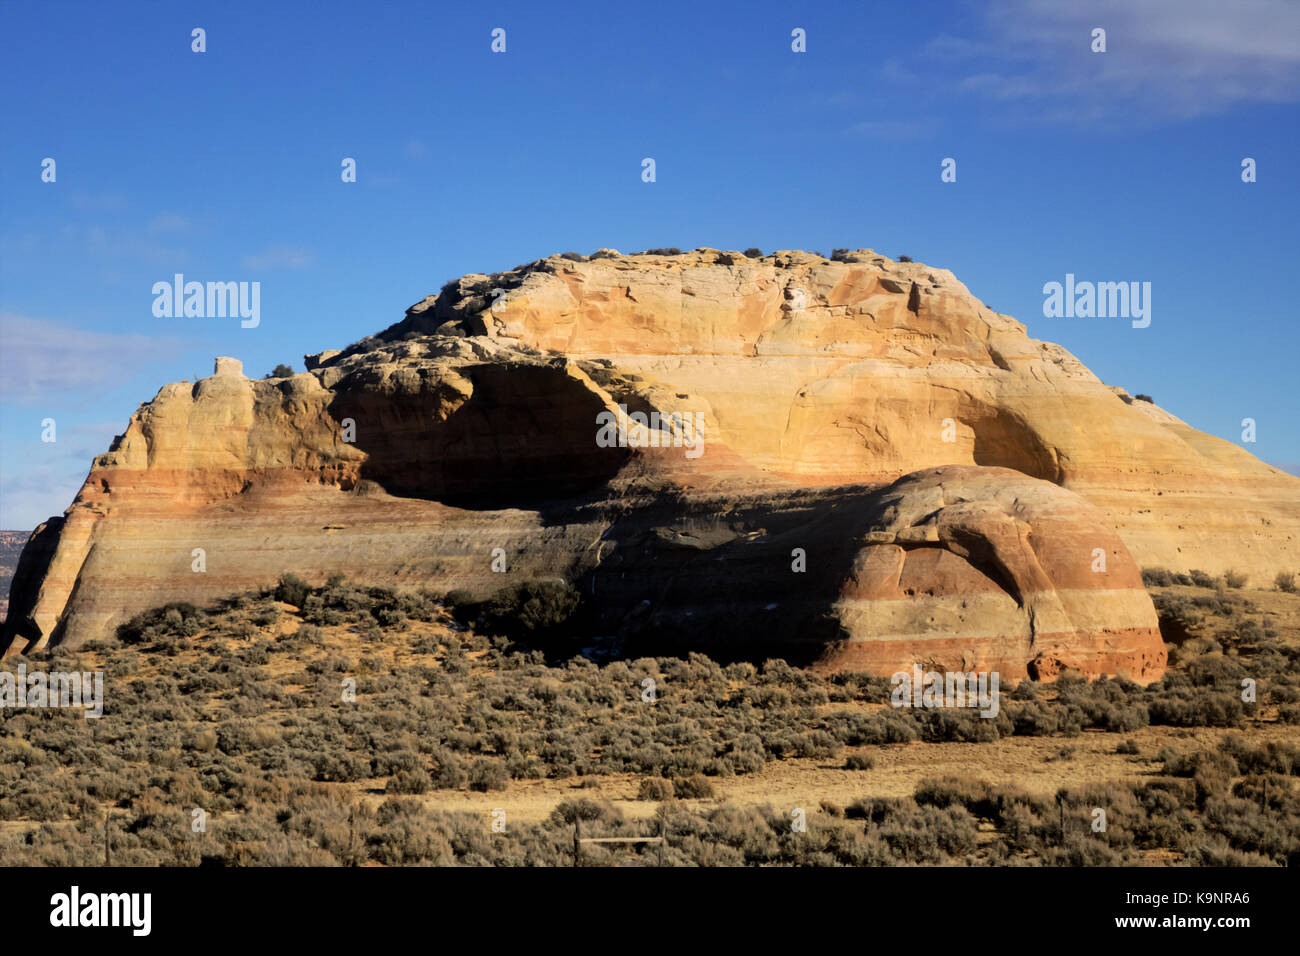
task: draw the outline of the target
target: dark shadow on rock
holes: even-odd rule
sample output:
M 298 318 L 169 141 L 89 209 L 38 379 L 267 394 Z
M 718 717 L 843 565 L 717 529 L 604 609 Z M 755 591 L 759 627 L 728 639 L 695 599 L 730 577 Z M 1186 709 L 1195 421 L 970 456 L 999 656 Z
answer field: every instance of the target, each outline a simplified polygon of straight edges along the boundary
M 7 652 L 16 640 L 25 645 L 41 636 L 30 616 L 35 608 L 40 583 L 44 578 L 54 555 L 65 519 L 61 516 L 54 516 L 43 523 L 34 531 L 21 552 L 10 587 L 7 618 L 0 636 L 0 654 Z
M 394 402 L 392 396 L 360 387 L 340 389 L 329 411 L 338 422 L 350 418 L 357 424 L 355 446 L 369 456 L 361 468 L 360 479 L 376 482 L 390 495 L 426 499 L 473 510 L 525 509 L 556 510 L 566 499 L 596 496 L 629 459 L 629 449 L 598 447 L 596 417 L 603 407 L 598 397 L 558 365 L 483 365 L 461 370 L 473 387 L 467 399 L 445 383 L 429 382 Z
M 800 492 L 781 499 L 741 502 L 722 516 L 671 496 L 616 518 L 602 538 L 600 563 L 574 582 L 590 609 L 590 638 L 601 640 L 617 657 L 680 656 L 697 651 L 723 663 L 781 658 L 796 666 L 807 666 L 845 636 L 832 608 L 848 576 L 873 513 L 864 490 L 847 493 Z M 804 570 L 796 571 L 797 549 L 802 549 Z

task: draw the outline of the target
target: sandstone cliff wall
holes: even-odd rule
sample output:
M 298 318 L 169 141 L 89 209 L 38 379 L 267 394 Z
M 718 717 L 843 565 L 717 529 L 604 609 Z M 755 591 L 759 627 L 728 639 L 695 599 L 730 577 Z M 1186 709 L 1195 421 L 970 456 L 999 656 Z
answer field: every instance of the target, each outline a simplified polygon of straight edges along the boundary
M 555 256 L 505 274 L 465 276 L 411 308 L 402 322 L 345 350 L 308 357 L 309 374 L 252 382 L 227 358 L 207 380 L 165 386 L 98 460 L 69 511 L 34 539 L 11 598 L 8 638 L 14 651 L 100 636 L 131 614 L 171 599 L 206 601 L 292 572 L 318 579 L 337 571 L 371 583 L 466 587 L 482 595 L 520 577 L 566 577 L 602 606 L 602 626 L 618 639 L 742 640 L 833 664 L 881 669 L 921 654 L 960 662 L 971 654 L 1010 670 L 1047 676 L 1066 666 L 1152 676 L 1164 666 L 1137 567 L 1243 569 L 1260 581 L 1297 562 L 1300 481 L 1101 382 L 1062 348 L 1030 339 L 1020 322 L 986 309 L 948 272 L 858 251 L 839 263 L 796 252 L 753 259 L 706 249 L 678 256 L 602 256 L 583 263 Z M 974 489 L 984 536 L 1017 541 L 1037 557 L 1013 574 L 1005 556 L 969 555 L 949 545 L 919 551 L 863 536 L 932 533 L 882 525 L 880 486 L 935 467 L 941 486 Z M 698 422 L 704 448 L 652 447 L 634 420 L 624 448 L 596 443 L 597 415 L 658 412 Z M 1077 576 L 1096 546 L 1114 558 L 1113 588 Z M 952 596 L 985 608 L 966 623 L 946 617 Z M 811 556 L 806 577 L 789 570 L 794 547 Z M 494 547 L 507 553 L 506 577 L 490 570 Z

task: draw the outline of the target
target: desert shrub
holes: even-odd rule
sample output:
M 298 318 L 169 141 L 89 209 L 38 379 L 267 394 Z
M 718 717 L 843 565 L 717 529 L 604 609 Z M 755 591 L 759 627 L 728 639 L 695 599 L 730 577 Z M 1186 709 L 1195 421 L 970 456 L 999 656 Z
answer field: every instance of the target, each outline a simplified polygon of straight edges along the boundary
M 338 610 L 327 606 L 324 597 L 317 595 L 309 595 L 301 607 L 302 619 L 308 624 L 322 626 L 331 626 L 343 623 L 344 617 Z
M 1281 591 L 1288 593 L 1294 593 L 1296 589 L 1295 576 L 1293 572 L 1283 571 L 1279 571 L 1276 576 L 1274 582 L 1276 588 Z
M 471 592 L 465 589 L 453 589 L 442 598 L 443 602 L 451 611 L 454 617 L 462 623 L 470 623 L 477 616 L 481 603 L 476 600 Z
M 1266 866 L 1274 862 L 1257 854 L 1241 852 L 1232 848 L 1221 838 L 1214 838 L 1189 849 L 1187 859 L 1192 865 L 1211 867 L 1251 867 Z
M 865 734 L 860 742 L 864 744 L 875 745 L 902 743 L 908 743 L 921 738 L 921 727 L 912 712 L 888 711 L 876 715 L 871 724 L 871 730 Z
M 297 630 L 292 636 L 295 641 L 301 640 L 305 644 L 316 645 L 320 644 L 323 639 L 323 632 L 320 627 L 312 624 L 305 623 L 300 625 Z
M 637 800 L 650 801 L 663 801 L 672 799 L 675 793 L 672 781 L 663 778 L 647 777 L 642 779 L 638 792 Z
M 264 378 L 269 379 L 284 378 L 291 377 L 295 374 L 291 366 L 282 363 L 278 363 L 273 370 L 265 375 Z
M 303 579 L 291 573 L 282 576 L 277 583 L 274 594 L 276 600 L 293 606 L 302 609 L 308 597 L 312 592 L 311 586 Z
M 845 812 L 843 807 L 829 800 L 823 799 L 819 805 L 822 811 L 833 817 L 843 817 Z
M 688 776 L 679 777 L 672 781 L 675 796 L 682 799 L 706 799 L 714 796 L 713 787 L 706 777 L 699 773 Z
M 461 789 L 469 783 L 469 775 L 464 765 L 464 761 L 451 750 L 444 748 L 439 748 L 435 755 L 436 769 L 432 776 L 432 783 L 436 789 Z
M 1203 570 L 1197 569 L 1192 569 L 1189 574 L 1193 585 L 1197 587 L 1218 589 L 1222 579 L 1216 578 Z
M 308 755 L 312 769 L 312 779 L 323 782 L 351 782 L 365 778 L 369 771 L 369 762 L 347 753 L 334 754 L 328 753 L 316 753 Z
M 419 768 L 412 770 L 401 770 L 389 778 L 384 791 L 389 794 L 424 794 L 431 788 L 431 779 L 425 771 Z
M 896 261 L 902 263 L 909 263 L 914 261 L 910 256 L 904 255 L 900 255 Z
M 1125 733 L 1140 729 L 1149 725 L 1150 717 L 1148 708 L 1139 702 L 1134 704 L 1117 706 L 1109 705 L 1101 709 L 1100 720 L 1094 722 L 1094 726 L 1099 726 L 1105 731 L 1115 733 Z
M 197 633 L 206 619 L 206 615 L 189 602 L 173 602 L 138 614 L 125 623 L 118 626 L 116 634 L 118 640 L 127 645 L 140 644 L 174 638 L 191 636 Z
M 1242 669 L 1238 661 L 1216 650 L 1194 656 L 1186 665 L 1185 671 L 1192 684 L 1198 687 L 1209 687 L 1223 690 L 1238 687 Z
M 583 262 L 587 261 L 587 257 L 575 252 L 565 252 L 561 254 L 561 258 L 571 261 Z
M 1134 399 L 1138 401 L 1143 401 L 1149 403 L 1154 404 L 1154 400 L 1151 396 L 1142 393 L 1134 394 Z
M 478 758 L 471 764 L 468 775 L 470 788 L 477 791 L 484 792 L 505 789 L 509 776 L 504 762 L 490 758 Z
M 748 258 L 754 259 L 763 257 L 763 252 L 759 249 L 755 247 L 751 247 L 746 249 L 743 254 Z
M 682 255 L 682 250 L 676 247 L 659 248 L 648 249 L 640 254 L 647 255 L 671 256 Z
M 879 826 L 879 836 L 887 842 L 894 853 L 903 863 L 928 864 L 942 863 L 947 857 L 962 857 L 975 848 L 978 831 L 975 819 L 961 806 L 938 807 L 931 805 L 919 807 L 912 803 L 901 812 L 888 814 Z
M 1270 741 L 1256 747 L 1239 735 L 1234 734 L 1227 737 L 1222 746 L 1222 752 L 1233 759 L 1243 773 L 1254 774 L 1274 773 L 1287 775 L 1292 774 L 1300 775 L 1300 746 L 1284 742 Z
M 553 826 L 572 825 L 576 820 L 615 823 L 621 821 L 621 814 L 608 803 L 595 801 L 587 798 L 579 798 L 560 802 L 551 813 L 550 820 Z
M 269 605 L 259 608 L 253 612 L 250 619 L 252 624 L 259 627 L 266 627 L 274 625 L 280 619 L 281 613 L 279 609 L 273 605 Z
M 1021 701 L 1029 701 L 1036 700 L 1040 691 L 1042 690 L 1042 686 L 1036 681 L 1025 679 L 1017 683 L 1010 696 L 1012 700 Z
M 1014 733 L 1018 736 L 1051 736 L 1059 730 L 1059 720 L 1054 710 L 1040 703 L 1034 702 L 1008 710 L 1014 723 Z M 1023 681 L 1021 686 L 1030 685 L 1029 681 Z
M 113 641 L 97 654 L 130 692 L 118 695 L 114 722 L 57 722 L 22 713 L 9 718 L 0 737 L 0 818 L 27 820 L 29 836 L 48 813 L 57 821 L 106 803 L 135 808 L 114 858 L 131 865 L 195 865 L 198 843 L 161 838 L 170 823 L 155 805 L 204 806 L 222 816 L 204 853 L 232 866 L 323 852 L 336 863 L 551 865 L 571 862 L 571 833 L 549 821 L 494 835 L 468 814 L 419 810 L 419 774 L 428 789 L 479 786 L 488 765 L 516 779 L 635 773 L 641 799 L 662 800 L 675 838 L 664 854 L 682 865 L 869 865 L 940 862 L 1017 863 L 1144 862 L 1135 850 L 1173 850 L 1186 862 L 1293 862 L 1300 808 L 1285 779 L 1300 773 L 1300 747 L 1285 738 L 1269 744 L 1230 734 L 1215 748 L 1247 777 L 1232 786 L 1228 761 L 1162 751 L 1166 773 L 1084 805 L 1082 794 L 1067 808 L 1064 842 L 1052 804 L 967 780 L 925 782 L 914 799 L 858 801 L 840 817 L 829 803 L 800 839 L 789 839 L 789 817 L 776 811 L 678 804 L 665 794 L 696 795 L 692 781 L 762 770 L 769 760 L 831 755 L 845 747 L 872 749 L 837 762 L 850 769 L 871 767 L 875 745 L 1021 732 L 1078 734 L 1083 727 L 1119 731 L 1110 748 L 1137 757 L 1137 744 L 1123 736 L 1149 711 L 1155 722 L 1181 727 L 1232 726 L 1255 709 L 1240 703 L 1239 676 L 1258 675 L 1265 704 L 1300 722 L 1300 649 L 1273 637 L 1238 593 L 1205 591 L 1178 598 L 1181 610 L 1203 622 L 1184 639 L 1185 662 L 1145 689 L 1126 680 L 1019 682 L 995 721 L 967 709 L 937 717 L 923 709 L 857 708 L 889 701 L 889 680 L 846 675 L 826 679 L 781 660 L 720 665 L 700 654 L 598 663 L 580 658 L 554 663 L 539 651 L 465 627 L 431 634 L 386 634 L 391 647 L 362 649 L 357 705 L 339 708 L 336 671 L 346 665 L 335 635 L 323 635 L 302 610 L 299 632 L 274 640 L 248 623 L 266 612 L 270 593 L 240 595 L 202 613 L 175 606 L 138 624 L 148 643 L 143 650 Z M 347 586 L 340 577 L 308 597 L 308 603 L 371 629 L 380 612 L 441 620 L 449 602 L 387 589 Z M 0 836 L 0 862 L 94 864 L 96 849 L 52 832 L 21 846 Z M 356 842 L 348 844 L 353 791 L 334 782 L 378 778 L 402 808 L 377 813 L 356 802 Z M 639 680 L 651 674 L 673 689 L 651 709 L 639 704 Z M 327 789 L 345 794 L 333 809 L 301 810 L 301 802 Z M 1086 831 L 1090 807 L 1106 806 L 1111 830 L 1104 838 Z M 975 850 L 966 838 L 972 819 L 995 823 Z M 629 855 L 592 848 L 591 862 L 621 863 Z M 76 655 L 63 650 L 59 669 L 77 669 Z M 1265 808 L 1242 821 L 1236 807 Z M 1098 856 L 1080 837 L 1110 848 Z M 167 657 L 163 642 L 176 644 L 181 656 Z M 614 823 L 589 835 L 618 835 Z M 1191 733 L 1167 736 L 1195 746 Z
M 1174 583 L 1172 574 L 1166 569 L 1162 568 L 1143 568 L 1141 574 L 1144 586 L 1149 587 L 1166 587 L 1170 586 Z
M 809 732 L 797 735 L 795 751 L 797 756 L 807 758 L 830 758 L 836 756 L 842 748 L 842 744 L 830 734 L 822 730 L 814 730 Z
M 1290 798 L 1292 813 L 1287 815 L 1261 808 L 1257 803 L 1228 796 L 1206 799 L 1204 813 L 1207 822 L 1213 830 L 1222 835 L 1234 850 L 1265 857 L 1280 865 L 1291 865 L 1300 860 L 1300 829 L 1294 825 L 1295 797 Z
M 940 779 L 924 779 L 914 791 L 913 798 L 917 805 L 944 808 L 955 806 L 963 807 L 976 817 L 996 820 L 1000 815 L 1000 803 L 990 786 L 983 781 L 949 776 Z
M 1122 742 L 1117 746 L 1116 753 L 1123 755 L 1140 755 L 1140 749 L 1136 741 L 1130 738 Z
M 1230 727 L 1239 725 L 1243 717 L 1244 707 L 1238 696 L 1230 692 L 1220 693 L 1204 688 L 1198 688 L 1190 693 L 1182 690 L 1156 697 L 1148 706 L 1151 724 L 1190 727 L 1203 726 L 1216 727 Z
M 385 628 L 400 628 L 405 626 L 407 621 L 407 613 L 400 608 L 392 606 L 384 606 L 371 609 L 377 624 Z
M 931 742 L 957 741 L 964 742 L 988 742 L 996 740 L 1001 736 L 1000 729 L 1005 728 L 1008 734 L 1013 733 L 1014 725 L 1006 713 L 1000 713 L 997 718 L 983 718 L 977 711 L 966 709 L 944 708 L 924 709 L 919 718 L 923 727 L 924 738 Z
M 1224 573 L 1223 580 L 1227 587 L 1233 589 L 1239 589 L 1245 586 L 1248 579 L 1248 575 L 1233 569 L 1229 569 Z
M 483 612 L 487 625 L 511 636 L 542 636 L 554 631 L 572 617 L 578 608 L 580 599 L 577 591 L 568 582 L 536 580 L 525 582 L 499 590 L 485 604 Z
M 851 754 L 845 759 L 845 769 L 864 771 L 873 769 L 875 765 L 875 760 L 871 755 L 863 753 Z

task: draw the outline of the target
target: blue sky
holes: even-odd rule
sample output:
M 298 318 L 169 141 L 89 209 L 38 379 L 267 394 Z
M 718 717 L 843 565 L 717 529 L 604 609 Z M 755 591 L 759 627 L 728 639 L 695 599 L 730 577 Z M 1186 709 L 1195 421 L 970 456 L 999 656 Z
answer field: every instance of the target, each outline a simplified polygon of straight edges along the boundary
M 163 383 L 211 374 L 214 355 L 237 356 L 252 376 L 311 352 L 343 346 L 400 319 L 406 307 L 462 273 L 504 269 L 555 252 L 656 247 L 871 248 L 950 269 L 984 302 L 1027 323 L 1032 336 L 1064 344 L 1106 382 L 1144 393 L 1200 429 L 1240 442 L 1243 417 L 1258 421 L 1254 454 L 1279 465 L 1300 462 L 1295 276 L 1300 198 L 1300 5 L 1287 0 L 938 3 L 493 4 L 33 3 L 0 3 L 0 528 L 28 528 L 69 506 L 94 457 Z M 1043 285 L 1069 273 L 1083 279 L 1152 283 L 1152 325 L 1138 330 L 1122 319 L 1043 318 Z M 155 318 L 151 288 L 179 271 L 189 279 L 261 282 L 261 325 L 244 330 L 237 319 Z M 357 159 L 357 183 L 340 182 L 342 158 Z M 939 181 L 944 157 L 957 159 L 957 183 Z M 1241 182 L 1242 158 L 1257 160 L 1258 182 Z M 56 419 L 57 442 L 40 442 L 42 419 Z M 1105 54 L 1090 51 L 1094 26 L 1107 30 Z M 657 182 L 641 182 L 642 158 L 656 159 Z M 493 28 L 506 29 L 506 53 L 490 52 Z M 191 52 L 192 28 L 206 30 L 206 53 Z M 807 53 L 791 51 L 793 28 L 806 30 Z M 56 182 L 41 182 L 43 158 L 56 159 Z

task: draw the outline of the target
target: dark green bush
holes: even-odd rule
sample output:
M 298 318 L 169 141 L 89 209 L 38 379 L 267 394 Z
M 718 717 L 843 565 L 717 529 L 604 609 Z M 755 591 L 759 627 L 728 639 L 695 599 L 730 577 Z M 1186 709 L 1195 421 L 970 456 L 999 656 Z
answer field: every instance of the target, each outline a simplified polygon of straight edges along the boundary
M 276 600 L 293 606 L 302 609 L 308 597 L 312 592 L 311 586 L 303 579 L 291 573 L 282 576 L 277 583 L 274 594 Z
M 161 607 L 142 612 L 117 628 L 116 637 L 125 645 L 140 644 L 165 638 L 175 638 L 189 636 L 197 633 L 207 616 L 189 602 L 171 602 Z
M 580 602 L 579 593 L 565 581 L 535 580 L 500 589 L 483 606 L 483 615 L 487 626 L 509 636 L 541 636 L 553 633 L 574 615 Z

